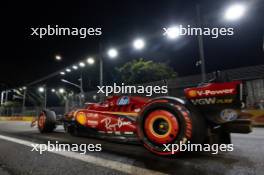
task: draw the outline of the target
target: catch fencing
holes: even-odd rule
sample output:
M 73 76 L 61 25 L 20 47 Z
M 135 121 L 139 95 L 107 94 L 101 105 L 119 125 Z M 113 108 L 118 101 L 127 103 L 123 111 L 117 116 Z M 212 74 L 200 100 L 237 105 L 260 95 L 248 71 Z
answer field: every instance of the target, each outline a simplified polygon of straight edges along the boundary
M 255 66 L 235 69 L 226 70 L 221 72 L 222 77 L 229 81 L 234 81 L 238 80 L 242 81 L 247 93 L 247 107 L 250 108 L 264 109 L 264 65 Z M 179 77 L 172 79 L 157 81 L 149 83 L 141 84 L 135 86 L 139 86 L 140 85 L 145 87 L 148 86 L 164 86 L 164 85 L 168 87 L 168 94 L 153 94 L 151 97 L 153 98 L 159 96 L 165 96 L 184 97 L 184 89 L 188 87 L 193 87 L 198 85 L 202 83 L 201 75 L 191 75 L 193 76 Z M 90 102 L 98 102 L 100 98 L 98 96 L 103 94 L 97 94 L 97 91 L 92 91 L 85 94 L 85 101 Z M 215 78 L 215 73 L 208 73 L 206 76 L 207 80 L 211 80 Z M 142 96 L 146 96 L 148 94 L 114 94 L 117 95 Z M 104 95 L 103 98 L 107 98 Z
M 253 109 L 264 109 L 264 65 L 255 66 L 235 69 L 225 70 L 220 73 L 230 81 L 239 80 L 243 81 L 244 87 L 246 87 L 247 95 L 247 107 Z M 192 87 L 201 84 L 201 75 L 192 75 L 194 76 L 179 77 L 172 79 L 158 81 L 136 85 L 136 87 L 140 85 L 145 87 L 148 86 L 168 86 L 168 94 L 152 94 L 151 98 L 159 96 L 165 96 L 184 97 L 184 93 L 183 89 L 188 87 Z M 86 101 L 87 102 L 94 103 L 106 98 L 103 94 L 98 94 L 97 90 L 93 91 L 87 92 L 81 95 L 69 96 L 66 101 L 64 106 L 53 107 L 49 107 L 49 109 L 55 110 L 57 114 L 62 114 L 72 109 L 82 107 Z M 13 116 L 26 115 L 37 116 L 43 107 L 28 107 L 24 108 L 20 107 L 0 107 L 0 116 Z M 208 73 L 206 76 L 208 81 L 215 77 L 215 73 Z M 113 94 L 116 95 L 143 96 L 145 96 L 148 94 Z

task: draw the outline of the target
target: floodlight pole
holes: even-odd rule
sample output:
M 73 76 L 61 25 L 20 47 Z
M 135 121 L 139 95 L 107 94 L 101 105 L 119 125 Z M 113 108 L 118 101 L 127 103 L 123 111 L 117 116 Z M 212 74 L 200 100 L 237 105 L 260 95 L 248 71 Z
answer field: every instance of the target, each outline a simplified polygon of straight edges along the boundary
M 44 89 L 44 109 L 48 108 L 47 107 L 47 86 L 45 84 Z
M 4 99 L 5 91 L 2 91 L 1 94 L 1 105 L 5 104 L 4 103 Z
M 201 72 L 202 82 L 205 82 L 206 80 L 206 71 L 205 64 L 204 51 L 203 36 L 201 35 L 197 35 L 198 39 L 199 54 L 201 63 L 200 68 L 201 66 Z M 201 19 L 200 8 L 199 4 L 196 5 L 197 19 L 197 24 L 200 29 L 202 26 Z
M 103 85 L 103 61 L 102 46 L 100 42 L 99 45 L 99 64 L 100 68 L 98 69 L 100 69 L 99 76 L 99 84 L 101 88 Z M 103 101 L 103 94 L 99 94 L 99 100 L 100 102 Z
M 263 36 L 263 49 L 262 47 L 264 53 L 264 34 Z
M 9 90 L 6 90 L 5 93 L 6 93 L 5 100 L 5 104 L 8 100 L 8 96 Z
M 27 89 L 24 89 L 23 98 L 22 111 L 24 115 L 25 109 L 26 97 Z
M 103 86 L 103 60 L 101 56 L 100 56 L 99 60 L 100 64 L 100 86 Z
M 81 69 L 81 73 L 79 81 L 80 81 L 80 105 L 82 106 L 84 102 L 83 101 L 84 94 L 83 85 L 83 72 Z

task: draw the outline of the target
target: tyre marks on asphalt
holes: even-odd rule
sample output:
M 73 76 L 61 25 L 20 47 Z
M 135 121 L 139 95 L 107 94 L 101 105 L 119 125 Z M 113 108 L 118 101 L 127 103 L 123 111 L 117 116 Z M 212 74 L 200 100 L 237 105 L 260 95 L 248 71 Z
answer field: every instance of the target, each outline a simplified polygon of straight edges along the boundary
M 78 160 L 93 164 L 99 166 L 111 169 L 130 174 L 145 175 L 145 174 L 160 175 L 164 175 L 165 173 L 148 169 L 143 168 L 128 164 L 111 160 L 104 159 L 99 157 L 97 157 L 90 155 L 82 155 L 78 153 L 74 152 L 60 152 L 52 151 L 52 153 L 63 156 L 69 158 Z M 0 139 L 12 142 L 30 147 L 33 147 L 34 144 L 38 144 L 37 143 L 32 142 L 16 138 L 2 135 L 0 135 Z

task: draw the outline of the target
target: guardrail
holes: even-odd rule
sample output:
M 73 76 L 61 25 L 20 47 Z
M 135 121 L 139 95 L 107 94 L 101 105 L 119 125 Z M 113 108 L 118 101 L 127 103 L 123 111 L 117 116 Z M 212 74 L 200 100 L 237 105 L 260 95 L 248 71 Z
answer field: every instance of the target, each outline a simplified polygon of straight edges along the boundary
M 26 121 L 30 122 L 34 120 L 36 117 L 37 116 L 0 116 L 0 121 Z
M 5 117 L 14 116 L 38 116 L 42 110 L 44 108 L 40 107 L 25 107 L 27 108 L 19 107 L 0 107 L 0 116 L 7 116 Z M 49 107 L 47 108 L 56 112 L 56 114 L 64 114 L 65 112 L 65 107 L 63 106 L 58 106 L 54 107 Z

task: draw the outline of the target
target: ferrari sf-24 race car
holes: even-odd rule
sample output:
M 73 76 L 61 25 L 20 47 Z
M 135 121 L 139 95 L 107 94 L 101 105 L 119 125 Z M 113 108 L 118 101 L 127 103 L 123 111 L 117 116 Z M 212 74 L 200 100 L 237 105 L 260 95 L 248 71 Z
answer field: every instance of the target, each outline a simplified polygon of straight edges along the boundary
M 134 96 L 113 96 L 100 103 L 87 103 L 85 107 L 81 109 L 77 109 L 67 113 L 61 117 L 56 116 L 55 112 L 47 109 L 43 110 L 38 117 L 38 128 L 41 133 L 52 132 L 58 124 L 63 124 L 66 132 L 74 135 L 78 135 L 84 132 L 93 137 L 97 137 L 107 139 L 119 139 L 127 141 L 138 141 L 143 144 L 145 148 L 158 155 L 171 155 L 172 151 L 164 151 L 164 144 L 176 144 L 188 142 L 198 144 L 212 144 L 216 143 L 221 144 L 227 144 L 231 143 L 230 133 L 247 133 L 251 132 L 251 124 L 250 120 L 244 119 L 239 115 L 245 101 L 245 97 L 242 82 L 238 81 L 232 82 L 219 82 L 205 83 L 197 87 L 187 88 L 184 90 L 185 98 L 167 97 L 149 98 Z

